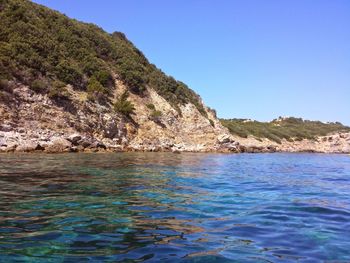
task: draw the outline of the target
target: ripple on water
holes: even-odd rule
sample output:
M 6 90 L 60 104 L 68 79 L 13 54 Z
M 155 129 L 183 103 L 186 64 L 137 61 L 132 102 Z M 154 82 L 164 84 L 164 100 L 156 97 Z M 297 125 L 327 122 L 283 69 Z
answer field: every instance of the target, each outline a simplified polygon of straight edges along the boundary
M 294 154 L 246 154 L 234 155 L 212 154 L 124 153 L 123 154 L 1 155 L 0 164 L 0 182 L 2 186 L 0 200 L 0 262 L 33 262 L 122 261 L 139 262 L 146 261 L 187 262 L 281 262 L 350 261 L 350 157 L 343 155 Z

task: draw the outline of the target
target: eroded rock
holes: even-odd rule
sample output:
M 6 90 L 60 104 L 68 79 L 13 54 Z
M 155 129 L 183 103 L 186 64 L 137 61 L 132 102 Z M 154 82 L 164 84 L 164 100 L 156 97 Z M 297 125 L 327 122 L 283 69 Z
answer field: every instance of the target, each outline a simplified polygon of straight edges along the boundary
M 77 134 L 73 134 L 71 135 L 66 139 L 69 141 L 74 145 L 78 145 L 80 143 L 78 143 L 82 138 L 82 136 L 81 135 L 76 133 Z
M 67 152 L 71 151 L 72 143 L 69 141 L 63 138 L 54 138 L 51 143 L 45 148 L 45 152 L 50 153 L 58 153 Z
M 37 150 L 43 150 L 43 149 L 38 142 L 34 141 L 22 141 L 16 148 L 16 152 L 33 152 Z

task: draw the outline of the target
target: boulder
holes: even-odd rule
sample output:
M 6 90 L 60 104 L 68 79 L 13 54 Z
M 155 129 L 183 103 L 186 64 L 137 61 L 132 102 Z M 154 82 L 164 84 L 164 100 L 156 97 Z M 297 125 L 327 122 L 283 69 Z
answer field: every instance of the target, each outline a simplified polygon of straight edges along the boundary
M 0 137 L 0 147 L 5 146 L 7 146 L 6 140 L 2 137 Z
M 236 153 L 240 152 L 239 144 L 237 143 L 231 143 L 227 145 L 227 149 L 231 152 Z
M 89 148 L 93 148 L 97 149 L 99 148 L 106 149 L 105 143 L 104 145 L 102 142 L 96 141 L 92 143 L 89 147 Z
M 78 143 L 82 138 L 82 136 L 81 135 L 76 133 L 77 134 L 73 134 L 71 135 L 66 139 L 69 141 L 74 145 L 78 145 Z
M 21 127 L 22 128 L 19 128 L 17 129 L 18 133 L 25 133 L 26 131 L 26 129 Z
M 76 146 L 73 146 L 72 149 L 73 152 L 83 152 L 84 151 L 84 147 L 80 145 Z
M 113 152 L 123 152 L 124 150 L 124 148 L 120 145 L 117 145 L 109 147 L 109 150 Z
M 79 152 L 78 147 L 76 146 L 72 146 L 70 150 L 72 152 Z
M 221 135 L 219 135 L 218 140 L 219 143 L 222 144 L 226 143 L 233 142 L 233 141 L 230 137 L 229 135 L 225 134 Z
M 120 122 L 118 125 L 118 121 L 114 119 L 112 119 L 108 121 L 104 126 L 103 133 L 104 131 L 104 137 L 107 138 L 112 139 L 119 136 L 122 132 L 122 129 L 125 129 L 125 125 L 120 125 Z
M 270 145 L 266 147 L 267 151 L 268 152 L 272 153 L 277 151 L 276 147 L 271 145 Z
M 346 138 L 346 134 L 340 133 L 339 136 L 340 138 L 345 139 Z
M 38 142 L 32 141 L 22 141 L 16 148 L 16 152 L 32 152 L 38 150 L 43 150 L 43 149 Z
M 17 147 L 17 144 L 15 143 L 9 143 L 5 146 L 0 146 L 0 152 L 14 152 Z
M 239 145 L 239 151 L 243 153 L 254 153 L 258 152 L 259 148 L 255 146 L 247 145 Z
M 233 140 L 228 141 L 230 142 L 222 143 L 218 143 L 217 147 L 216 145 L 216 150 L 218 150 L 220 152 L 228 152 L 237 153 L 241 151 L 240 148 L 240 144 L 238 142 L 234 142 Z
M 12 126 L 7 124 L 3 124 L 1 125 L 0 126 L 0 131 L 9 132 L 13 130 Z
M 76 143 L 84 148 L 88 148 L 92 143 L 92 140 L 89 138 L 83 138 Z
M 67 152 L 71 151 L 72 143 L 69 141 L 63 138 L 59 138 L 61 137 L 51 140 L 53 141 L 45 148 L 45 152 L 50 153 L 56 153 Z
M 350 153 L 350 144 L 346 145 L 344 145 L 341 151 L 343 153 Z

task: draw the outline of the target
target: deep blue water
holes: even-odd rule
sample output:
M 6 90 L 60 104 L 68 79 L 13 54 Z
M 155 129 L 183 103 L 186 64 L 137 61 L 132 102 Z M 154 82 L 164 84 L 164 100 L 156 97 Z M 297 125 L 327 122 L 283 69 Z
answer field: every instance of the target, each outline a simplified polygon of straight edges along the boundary
M 302 262 L 337 261 L 350 262 L 350 155 L 290 154 L 183 154 L 161 153 L 119 153 L 115 154 L 10 155 L 0 155 L 0 262 L 155 262 Z

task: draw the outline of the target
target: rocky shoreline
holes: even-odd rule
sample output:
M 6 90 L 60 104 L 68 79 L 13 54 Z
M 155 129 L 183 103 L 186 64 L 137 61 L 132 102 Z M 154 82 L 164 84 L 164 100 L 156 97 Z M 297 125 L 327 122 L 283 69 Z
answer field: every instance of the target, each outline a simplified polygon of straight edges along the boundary
M 204 106 L 207 116 L 203 116 L 192 103 L 180 106 L 181 114 L 149 87 L 148 95 L 142 98 L 131 93 L 130 99 L 136 107 L 135 114 L 128 119 L 113 111 L 110 105 L 104 106 L 85 100 L 84 93 L 71 90 L 71 104 L 67 105 L 54 102 L 45 95 L 37 94 L 24 85 L 16 84 L 7 103 L 0 103 L 0 152 L 5 153 L 14 152 L 18 153 L 23 152 L 57 153 L 72 152 L 118 152 L 129 151 L 152 152 L 192 152 L 237 153 L 308 152 L 331 153 L 350 153 L 350 133 L 344 133 L 340 132 L 319 137 L 314 140 L 287 141 L 283 139 L 280 144 L 270 140 L 251 137 L 245 138 L 235 136 L 229 133 L 228 129 L 222 126 L 214 111 Z M 152 102 L 163 113 L 155 122 L 150 116 L 152 112 L 145 106 Z M 119 93 L 125 90 L 125 86 L 116 79 L 117 89 Z M 68 105 L 74 105 L 74 109 L 69 108 Z
M 51 153 L 84 152 L 127 152 L 131 151 L 150 152 L 173 152 L 177 153 L 182 152 L 240 152 L 239 144 L 225 139 L 212 148 L 206 148 L 201 145 L 186 145 L 182 143 L 178 144 L 173 144 L 165 142 L 159 145 L 149 144 L 130 144 L 126 141 L 122 142 L 122 144 L 118 141 L 105 138 L 101 139 L 98 139 L 89 135 L 76 133 L 67 135 L 62 132 L 56 132 L 48 130 L 44 131 L 26 132 L 23 128 L 16 131 L 0 131 L 0 153 L 9 153 L 13 152 L 22 153 L 34 153 L 36 152 Z
M 305 140 L 294 143 L 283 141 L 280 145 L 267 140 L 263 141 L 258 141 L 254 138 L 246 139 L 237 139 L 225 134 L 219 137 L 216 144 L 210 147 L 206 147 L 202 145 L 195 145 L 175 144 L 164 142 L 158 145 L 152 144 L 122 142 L 105 138 L 99 139 L 87 134 L 74 133 L 70 134 L 48 130 L 30 131 L 29 132 L 24 129 L 10 130 L 3 126 L 0 132 L 0 153 L 47 153 L 106 152 L 172 152 L 176 153 L 185 152 L 200 152 L 223 153 L 263 153 L 286 152 L 302 152 L 325 153 L 350 153 L 350 133 L 341 133 L 320 137 L 313 141 L 309 140 Z

